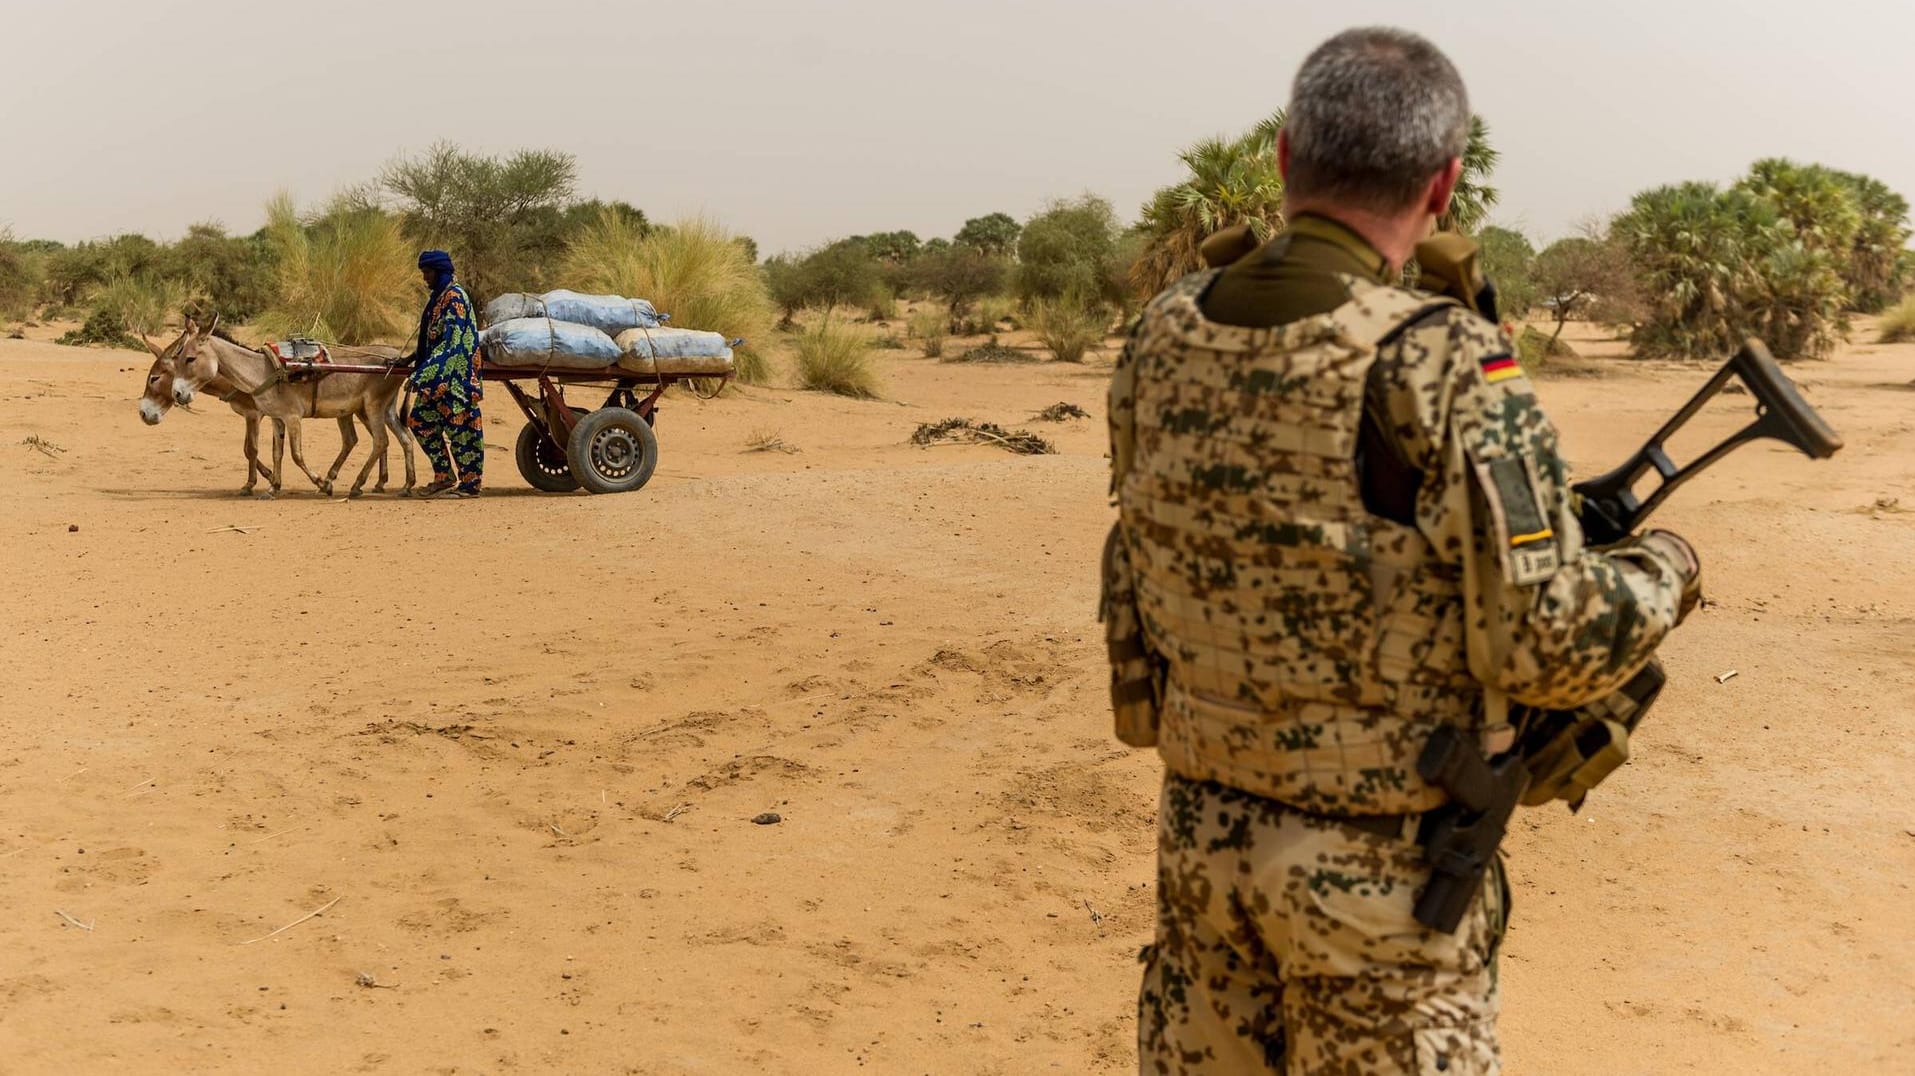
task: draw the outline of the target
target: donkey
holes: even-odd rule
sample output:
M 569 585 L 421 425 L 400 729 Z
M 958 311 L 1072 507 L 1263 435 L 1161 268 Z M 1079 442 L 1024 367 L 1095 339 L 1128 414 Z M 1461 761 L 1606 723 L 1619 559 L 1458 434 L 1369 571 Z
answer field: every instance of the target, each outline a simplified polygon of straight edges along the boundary
M 263 415 L 251 397 L 245 394 L 235 394 L 225 400 L 246 422 L 242 450 L 248 464 L 247 481 L 238 493 L 242 496 L 253 496 L 258 478 L 263 475 L 269 484 L 268 491 L 257 496 L 269 500 L 280 491 L 285 442 L 284 420 L 274 418 L 273 463 L 269 468 L 258 453 L 258 431 Z M 149 369 L 139 407 L 141 418 L 147 425 L 157 425 L 174 405 L 173 384 L 177 374 L 173 359 L 148 340 L 149 349 L 155 353 L 155 361 Z M 341 417 L 339 421 L 342 445 L 347 454 L 358 441 L 353 418 Z M 373 488 L 373 492 L 383 492 L 388 482 L 388 461 L 382 454 L 378 459 L 378 479 Z M 335 464 L 333 471 L 335 476 L 340 467 Z M 363 414 L 357 420 L 365 422 Z
M 358 474 L 348 496 L 359 496 L 375 462 L 383 464 L 390 433 L 398 437 L 406 472 L 405 496 L 416 486 L 416 472 L 410 449 L 413 439 L 398 414 L 405 386 L 404 376 L 314 371 L 309 381 L 292 382 L 275 359 L 215 335 L 218 318 L 202 329 L 190 318 L 181 336 L 163 349 L 148 347 L 170 364 L 173 375 L 171 389 L 174 402 L 188 405 L 202 388 L 238 405 L 243 401 L 249 408 L 283 426 L 295 464 L 324 495 L 332 494 L 333 482 L 356 443 L 350 420 L 358 416 L 372 436 L 371 454 Z M 299 419 L 324 416 L 340 420 L 343 446 L 325 479 L 314 473 L 304 462 Z M 384 360 L 399 357 L 395 349 L 368 349 Z

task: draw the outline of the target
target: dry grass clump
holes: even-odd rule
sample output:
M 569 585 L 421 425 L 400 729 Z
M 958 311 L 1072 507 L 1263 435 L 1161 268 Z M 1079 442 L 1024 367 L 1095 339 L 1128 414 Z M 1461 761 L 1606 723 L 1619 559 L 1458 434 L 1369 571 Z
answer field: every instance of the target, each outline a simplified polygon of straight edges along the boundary
M 877 350 L 904 350 L 907 346 L 906 341 L 894 333 L 886 333 L 874 338 L 872 345 Z
M 1883 343 L 1895 343 L 1915 340 L 1915 294 L 1911 294 L 1883 313 L 1879 326 L 1880 335 L 1879 340 Z
M 1031 363 L 1038 361 L 1037 356 L 1021 349 L 1000 345 L 994 338 L 991 342 L 967 350 L 960 355 L 944 359 L 945 362 L 994 364 Z
M 1107 324 L 1103 311 L 1064 301 L 1041 301 L 1033 304 L 1031 324 L 1040 342 L 1058 361 L 1080 363 L 1089 349 L 1103 341 Z
M 921 424 L 912 435 L 911 443 L 924 447 L 940 444 L 990 444 L 1021 455 L 1054 454 L 1055 448 L 1048 440 L 1028 431 L 1009 431 L 994 423 L 974 421 L 966 418 L 952 417 L 938 422 Z
M 780 431 L 774 430 L 755 430 L 747 437 L 745 452 L 777 452 L 787 454 L 796 454 L 801 450 L 784 440 Z
M 907 329 L 911 337 L 921 341 L 924 358 L 938 358 L 942 356 L 944 343 L 949 330 L 949 318 L 941 309 L 925 308 L 913 312 L 907 320 Z
M 1524 370 L 1533 372 L 1550 359 L 1576 357 L 1576 352 L 1567 343 L 1542 332 L 1532 326 L 1525 326 L 1516 341 L 1517 359 Z
M 649 299 L 659 311 L 671 314 L 675 327 L 714 331 L 746 341 L 735 352 L 737 376 L 743 383 L 762 384 L 770 378 L 771 366 L 762 348 L 768 342 L 776 316 L 762 274 L 733 234 L 716 221 L 699 216 L 647 231 L 643 223 L 607 208 L 570 240 L 561 267 L 561 277 L 568 287 L 587 292 L 607 292 Z
M 800 334 L 796 342 L 800 387 L 860 399 L 873 399 L 878 397 L 876 372 L 872 369 L 869 338 L 862 332 L 826 320 Z
M 312 334 L 337 343 L 358 344 L 405 338 L 413 324 L 422 295 L 415 266 L 416 246 L 406 238 L 399 218 L 376 209 L 337 203 L 309 230 L 300 218 L 290 196 L 282 191 L 267 204 L 266 240 L 276 267 L 274 298 L 255 321 L 266 334 Z
M 1016 302 L 1011 297 L 991 295 L 980 298 L 975 305 L 975 321 L 982 331 L 988 333 L 996 332 L 1001 324 L 1014 319 L 1017 309 Z
M 1080 406 L 1066 402 L 1059 402 L 1044 409 L 1033 416 L 1037 421 L 1060 422 L 1072 419 L 1086 419 L 1090 417 L 1088 412 Z

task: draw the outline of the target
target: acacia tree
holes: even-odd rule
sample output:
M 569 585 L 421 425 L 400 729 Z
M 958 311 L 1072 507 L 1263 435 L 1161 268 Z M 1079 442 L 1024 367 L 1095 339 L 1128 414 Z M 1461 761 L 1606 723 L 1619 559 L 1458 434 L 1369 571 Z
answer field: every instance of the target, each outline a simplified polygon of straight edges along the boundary
M 544 282 L 546 270 L 564 251 L 563 209 L 574 193 L 577 163 L 571 154 L 546 150 L 522 150 L 506 158 L 468 154 L 453 144 L 441 142 L 416 159 L 404 158 L 387 165 L 376 186 L 397 199 L 407 231 L 419 243 L 447 248 L 458 264 L 461 278 L 478 302 L 511 289 L 535 290 Z
M 1599 302 L 1618 300 L 1629 288 L 1629 269 L 1625 254 L 1613 242 L 1593 237 L 1570 237 L 1553 242 L 1535 257 L 1529 278 L 1536 298 L 1549 312 L 1554 321 L 1554 328 L 1543 354 L 1552 354 L 1568 320 L 1589 316 Z
M 967 220 L 954 237 L 954 245 L 969 247 L 987 256 L 999 258 L 1008 257 L 1015 251 L 1021 228 L 1017 221 L 1009 215 L 1001 212 L 994 212 L 984 216 Z

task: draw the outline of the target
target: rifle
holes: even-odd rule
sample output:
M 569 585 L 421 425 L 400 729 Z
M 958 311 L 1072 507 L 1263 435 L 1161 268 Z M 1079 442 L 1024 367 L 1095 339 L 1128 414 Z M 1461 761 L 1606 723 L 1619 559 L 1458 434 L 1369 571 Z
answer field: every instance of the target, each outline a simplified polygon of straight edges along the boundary
M 1415 906 L 1416 921 L 1444 933 L 1453 933 L 1477 894 L 1516 805 L 1565 798 L 1578 807 L 1584 794 L 1628 758 L 1627 738 L 1655 700 L 1667 677 L 1653 658 L 1620 691 L 1579 711 L 1531 711 L 1513 749 L 1487 759 L 1460 729 L 1446 726 L 1434 733 L 1418 759 L 1418 774 L 1450 796 L 1452 801 L 1425 816 L 1418 836 L 1433 874 Z M 1624 540 L 1681 485 L 1740 446 L 1763 437 L 1783 441 L 1813 459 L 1827 459 L 1842 447 L 1842 440 L 1802 397 L 1760 340 L 1749 339 L 1701 389 L 1639 449 L 1613 471 L 1571 486 L 1588 544 L 1603 546 Z M 1755 402 L 1755 417 L 1743 428 L 1682 467 L 1671 461 L 1664 445 L 1734 378 L 1739 378 Z M 1653 469 L 1658 485 L 1645 497 L 1638 497 L 1635 487 Z M 1548 786 L 1532 788 L 1532 778 L 1540 773 Z

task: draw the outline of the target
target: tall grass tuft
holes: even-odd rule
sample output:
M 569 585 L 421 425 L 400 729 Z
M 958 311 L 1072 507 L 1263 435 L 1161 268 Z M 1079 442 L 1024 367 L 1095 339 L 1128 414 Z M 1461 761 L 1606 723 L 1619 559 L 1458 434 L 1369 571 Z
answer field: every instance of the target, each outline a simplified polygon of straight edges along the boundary
M 995 333 L 1003 322 L 1013 319 L 1016 312 L 1016 302 L 1009 297 L 992 295 L 980 298 L 976 303 L 976 321 L 983 333 Z
M 828 319 L 802 333 L 797 340 L 798 375 L 801 387 L 861 399 L 877 398 L 877 379 L 871 363 L 871 344 L 866 334 L 847 326 L 835 325 Z
M 163 278 L 155 274 L 123 274 L 112 277 L 92 300 L 93 309 L 110 315 L 129 332 L 157 335 L 163 331 L 169 318 L 179 312 L 187 299 L 187 290 L 183 282 Z
M 671 314 L 674 327 L 714 331 L 746 341 L 735 353 L 738 378 L 745 383 L 763 384 L 773 372 L 766 352 L 776 315 L 762 273 L 733 234 L 716 221 L 702 217 L 682 220 L 667 228 L 652 229 L 610 210 L 602 210 L 597 218 L 580 229 L 568 244 L 560 275 L 563 286 L 589 292 L 606 292 L 649 299 L 659 311 Z
M 868 313 L 869 320 L 877 322 L 887 322 L 898 317 L 898 307 L 896 295 L 892 288 L 881 283 L 874 288 Z
M 1881 343 L 1895 343 L 1915 340 L 1915 294 L 1911 294 L 1883 313 L 1879 325 Z
M 1040 300 L 1031 306 L 1031 323 L 1040 343 L 1059 361 L 1075 363 L 1082 361 L 1087 351 L 1104 339 L 1107 322 L 1102 310 L 1067 301 Z
M 921 342 L 924 358 L 938 358 L 942 356 L 945 341 L 949 328 L 949 317 L 942 309 L 924 308 L 912 313 L 907 322 L 909 334 Z
M 338 201 L 314 221 L 302 222 L 289 195 L 281 193 L 268 202 L 266 236 L 276 267 L 275 297 L 256 322 L 268 334 L 290 335 L 309 334 L 347 345 L 402 340 L 408 336 L 424 297 L 415 266 L 415 249 L 405 236 L 399 219 L 379 209 Z

